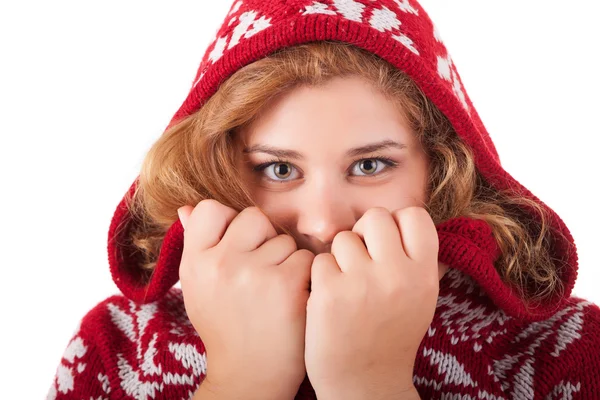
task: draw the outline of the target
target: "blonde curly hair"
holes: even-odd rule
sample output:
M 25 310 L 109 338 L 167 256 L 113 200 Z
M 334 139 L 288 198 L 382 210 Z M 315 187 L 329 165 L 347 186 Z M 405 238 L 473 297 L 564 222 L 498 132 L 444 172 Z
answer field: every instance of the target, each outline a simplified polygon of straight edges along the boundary
M 199 110 L 183 119 L 165 131 L 148 152 L 143 162 L 136 190 L 126 203 L 136 223 L 128 244 L 143 255 L 143 268 L 149 273 L 155 266 L 165 233 L 178 218 L 176 210 L 183 205 L 194 205 L 203 199 L 212 198 L 238 210 L 254 204 L 236 170 L 233 137 L 237 130 L 250 124 L 272 98 L 299 85 L 320 85 L 335 77 L 357 75 L 369 81 L 392 101 L 398 104 L 430 159 L 427 209 L 436 224 L 460 216 L 485 220 L 490 226 L 502 253 L 495 265 L 501 277 L 526 301 L 543 301 L 564 290 L 551 250 L 553 243 L 551 229 L 545 209 L 537 202 L 510 192 L 495 190 L 475 168 L 473 152 L 458 136 L 448 120 L 407 75 L 379 57 L 352 45 L 338 42 L 322 41 L 285 48 L 240 69 L 227 79 Z M 531 218 L 532 210 L 539 218 Z

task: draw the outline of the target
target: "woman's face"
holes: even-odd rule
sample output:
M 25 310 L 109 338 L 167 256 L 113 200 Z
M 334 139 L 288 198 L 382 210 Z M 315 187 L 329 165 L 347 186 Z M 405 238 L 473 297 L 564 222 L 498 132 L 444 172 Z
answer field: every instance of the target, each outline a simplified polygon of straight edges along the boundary
M 398 111 L 397 106 L 364 80 L 357 77 L 334 78 L 322 87 L 299 87 L 272 101 L 256 121 L 238 134 L 236 140 L 241 156 L 240 170 L 253 198 L 271 220 L 289 229 L 300 248 L 308 249 L 317 254 L 330 251 L 331 243 L 338 232 L 351 229 L 368 208 L 379 206 L 392 211 L 415 205 L 424 206 L 428 173 L 428 159 L 413 133 Z

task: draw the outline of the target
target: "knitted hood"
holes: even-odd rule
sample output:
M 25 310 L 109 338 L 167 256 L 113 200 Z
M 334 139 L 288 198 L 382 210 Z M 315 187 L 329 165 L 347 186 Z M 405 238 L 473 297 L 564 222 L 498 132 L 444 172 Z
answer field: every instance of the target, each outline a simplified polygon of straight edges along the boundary
M 550 212 L 552 230 L 563 234 L 554 238 L 553 256 L 565 288 L 564 293 L 526 310 L 523 301 L 503 283 L 493 264 L 500 252 L 487 223 L 462 217 L 447 221 L 437 226 L 440 243 L 440 261 L 473 277 L 496 305 L 512 316 L 526 320 L 546 319 L 569 298 L 577 273 L 577 257 L 575 244 L 569 231 L 560 217 L 503 169 L 496 148 L 466 92 L 456 69 L 437 30 L 423 8 L 414 0 L 240 0 L 233 4 L 214 40 L 207 48 L 187 97 L 170 122 L 167 129 L 184 117 L 198 110 L 217 90 L 220 84 L 240 68 L 284 47 L 319 40 L 333 40 L 347 42 L 378 55 L 409 75 L 449 120 L 458 134 L 474 150 L 476 167 L 488 182 L 497 189 L 512 191 L 537 202 Z M 133 220 L 126 207 L 126 198 L 135 192 L 137 178 L 117 207 L 110 225 L 108 239 L 108 255 L 111 273 L 116 284 L 125 296 L 138 303 L 152 302 L 164 295 L 178 280 L 178 270 L 183 247 L 183 228 L 177 220 L 166 233 L 155 269 L 150 277 L 140 268 L 141 258 L 132 248 L 127 246 Z M 539 217 L 531 210 L 525 209 L 535 218 Z

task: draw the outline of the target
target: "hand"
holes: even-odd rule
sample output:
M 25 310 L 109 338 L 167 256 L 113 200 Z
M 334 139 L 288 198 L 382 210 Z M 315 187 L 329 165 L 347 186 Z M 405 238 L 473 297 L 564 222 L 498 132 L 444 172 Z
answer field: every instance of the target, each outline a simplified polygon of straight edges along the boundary
M 185 229 L 183 254 L 180 266 L 180 277 L 186 313 L 206 347 L 208 373 L 202 385 L 210 385 L 210 391 L 226 398 L 249 398 L 253 395 L 261 399 L 293 399 L 305 376 L 304 353 L 306 306 L 309 293 L 310 269 L 314 255 L 306 250 L 298 250 L 295 241 L 288 235 L 278 235 L 267 217 L 256 207 L 247 208 L 239 213 L 214 200 L 203 200 L 194 208 L 186 205 L 178 210 Z
M 391 213 L 383 208 L 369 209 L 354 226 L 353 230 L 338 233 L 333 240 L 331 254 L 320 254 L 315 257 L 312 267 L 312 291 L 308 302 L 305 353 L 307 373 L 319 399 L 337 398 L 352 399 L 405 398 L 419 398 L 412 381 L 414 364 L 419 345 L 433 319 L 439 290 L 438 254 L 439 246 L 437 231 L 429 214 L 422 207 L 409 207 Z

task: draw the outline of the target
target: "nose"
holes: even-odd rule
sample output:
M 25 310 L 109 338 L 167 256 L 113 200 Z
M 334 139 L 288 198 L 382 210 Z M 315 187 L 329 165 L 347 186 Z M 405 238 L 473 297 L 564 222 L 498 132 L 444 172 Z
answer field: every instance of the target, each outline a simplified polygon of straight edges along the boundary
M 319 246 L 330 248 L 331 243 L 338 232 L 352 229 L 356 221 L 353 210 L 353 207 L 350 198 L 344 198 L 343 194 L 340 190 L 335 190 L 332 186 L 326 187 L 324 185 L 319 188 L 314 187 L 308 188 L 304 203 L 298 216 L 297 225 L 298 232 L 304 236 L 306 240 Z

